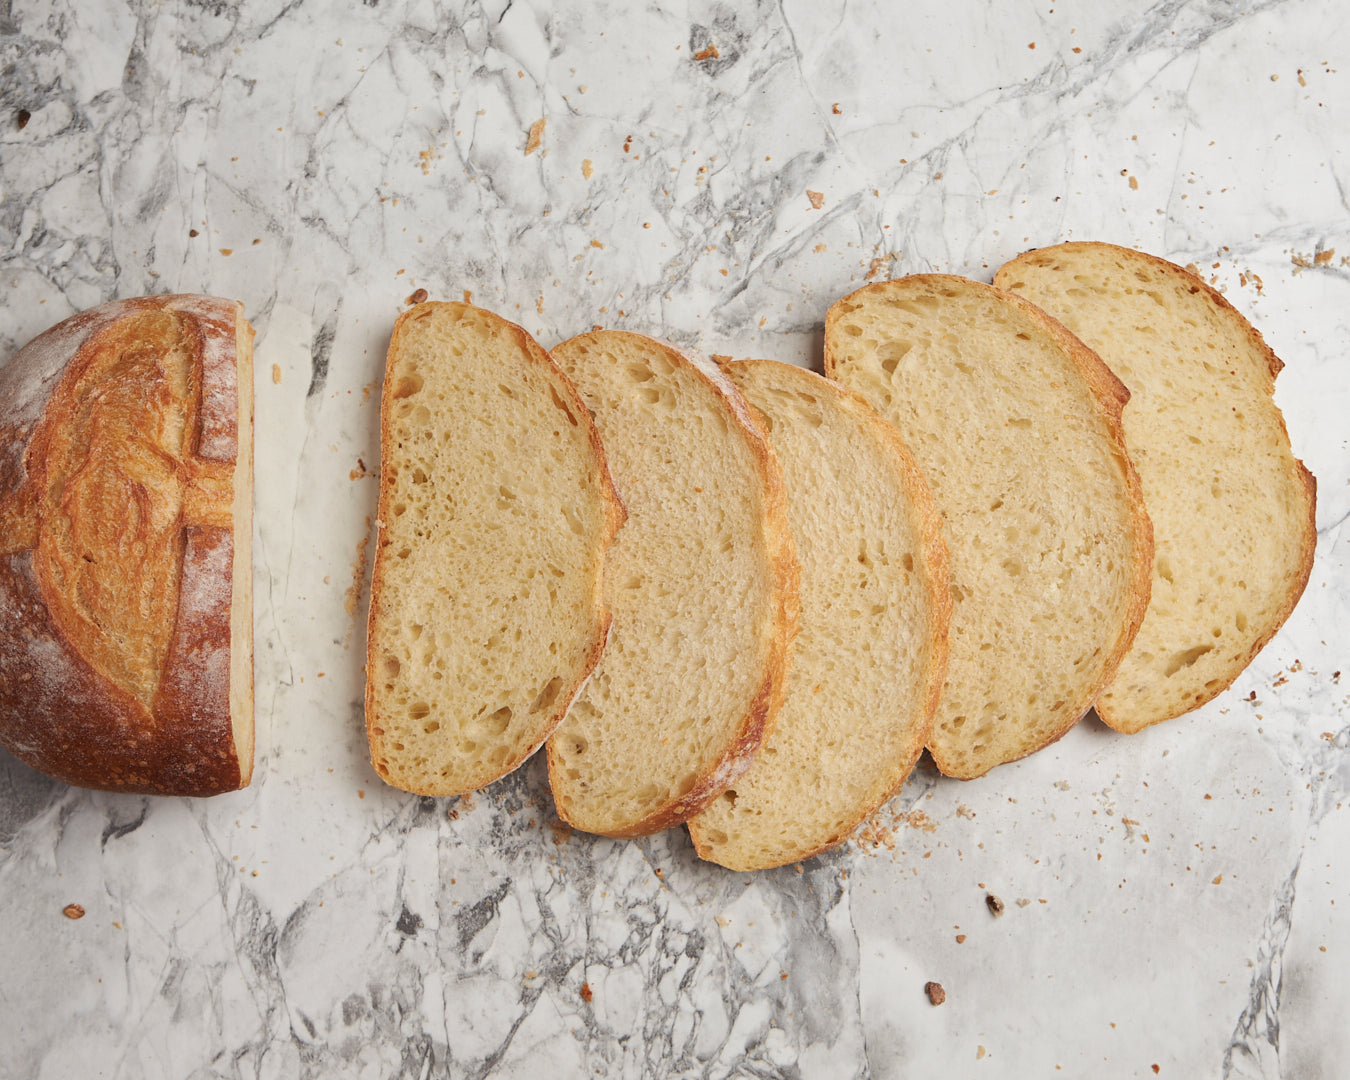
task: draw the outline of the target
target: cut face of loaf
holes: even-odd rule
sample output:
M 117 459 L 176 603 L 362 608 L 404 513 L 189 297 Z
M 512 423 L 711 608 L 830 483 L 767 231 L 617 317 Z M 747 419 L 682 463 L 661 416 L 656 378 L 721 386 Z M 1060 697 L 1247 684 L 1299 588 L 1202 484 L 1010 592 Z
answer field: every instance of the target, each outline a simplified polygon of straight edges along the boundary
M 147 794 L 207 796 L 240 788 L 250 781 L 253 763 L 252 613 L 252 331 L 236 301 L 199 296 L 163 296 L 120 301 L 74 316 L 33 340 L 0 373 L 0 741 L 22 760 L 54 778 L 83 787 Z
M 900 788 L 925 744 L 939 700 L 946 663 L 950 598 L 940 518 L 930 492 L 896 432 L 861 400 L 812 372 L 767 360 L 728 364 L 724 369 L 762 416 L 783 473 L 791 529 L 801 566 L 801 611 L 784 704 L 759 756 L 746 773 L 688 824 L 699 856 L 736 870 L 763 869 L 805 859 L 839 843 Z
M 553 730 L 599 659 L 609 622 L 599 586 L 603 554 L 623 518 L 593 424 L 567 378 L 524 330 L 485 311 L 458 303 L 422 303 L 398 317 L 390 344 L 382 400 L 380 527 L 369 618 L 366 715 L 372 763 L 389 784 L 424 795 L 453 795 L 479 788 L 519 766 Z
M 1086 711 L 1115 672 L 1146 608 L 1152 543 L 1137 478 L 1124 449 L 1119 412 L 1128 395 L 1096 356 L 1045 314 L 1017 297 L 965 279 L 931 274 L 866 287 L 832 306 L 826 319 L 826 373 L 862 395 L 897 428 L 931 487 L 944 520 L 954 604 L 947 683 L 929 746 L 941 771 L 967 779 L 1040 748 L 1063 735 Z
M 560 818 L 579 829 L 614 836 L 635 836 L 671 827 L 700 810 L 750 765 L 782 697 L 790 631 L 795 622 L 797 574 L 777 464 L 741 396 L 719 371 L 703 368 L 668 345 L 629 333 L 597 332 L 570 339 L 552 351 L 595 416 L 629 518 L 606 562 L 606 596 L 615 616 L 611 640 L 597 671 L 548 745 L 549 778 Z
M 1192 710 L 1225 690 L 1285 621 L 1301 595 L 1310 574 L 1315 544 L 1315 480 L 1293 455 L 1283 419 L 1273 400 L 1275 378 L 1282 365 L 1260 336 L 1221 295 L 1178 266 L 1134 251 L 1097 243 L 1072 243 L 1026 253 L 1001 268 L 995 281 L 1044 307 L 1096 350 L 1131 390 L 1124 416 L 1125 439 L 1141 476 L 1156 541 L 1151 604 L 1134 646 L 1096 707 L 1106 724 L 1128 733 Z

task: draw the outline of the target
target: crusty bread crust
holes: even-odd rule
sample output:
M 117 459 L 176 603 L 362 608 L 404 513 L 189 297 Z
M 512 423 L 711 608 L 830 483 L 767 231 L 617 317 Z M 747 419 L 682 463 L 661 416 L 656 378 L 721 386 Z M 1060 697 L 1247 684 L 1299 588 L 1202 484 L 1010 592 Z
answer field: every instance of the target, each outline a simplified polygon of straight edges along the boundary
M 1294 576 L 1274 616 L 1251 643 L 1249 648 L 1225 672 L 1217 673 L 1191 701 L 1144 717 L 1122 706 L 1114 709 L 1109 697 L 1111 685 L 1095 708 L 1105 724 L 1124 733 L 1136 733 L 1149 726 L 1190 712 L 1227 690 L 1265 645 L 1273 638 L 1295 608 L 1311 575 L 1316 543 L 1316 480 L 1301 460 L 1293 459 L 1290 481 L 1306 501 L 1307 509 L 1299 536 L 1294 539 L 1296 567 Z M 1135 250 L 1097 242 L 1070 242 L 1027 252 L 1001 267 L 995 276 L 995 285 L 1012 288 L 1026 268 L 1052 264 L 1060 254 L 1108 255 L 1174 282 L 1179 289 L 1208 302 L 1220 318 L 1238 330 L 1269 376 L 1268 392 L 1273 398 L 1275 381 L 1284 365 L 1250 322 L 1217 290 L 1186 269 L 1164 259 Z M 1273 410 L 1279 436 L 1287 447 L 1290 443 L 1282 414 Z
M 753 454 L 763 494 L 763 538 L 774 601 L 771 632 L 759 684 L 747 711 L 735 722 L 733 733 L 721 753 L 704 766 L 687 793 L 625 825 L 605 830 L 603 834 L 618 838 L 631 838 L 650 834 L 679 825 L 698 812 L 750 767 L 772 726 L 785 694 L 791 642 L 797 628 L 799 568 L 787 516 L 786 497 L 777 461 L 754 411 L 733 384 L 715 365 L 699 360 L 664 342 L 621 331 L 596 331 L 573 338 L 574 342 L 589 342 L 609 336 L 659 350 L 676 366 L 696 371 L 712 386 L 737 431 Z M 563 760 L 553 740 L 546 751 L 550 778 L 560 819 L 577 828 L 592 828 L 572 817 L 556 794 L 565 784 Z
M 235 528 L 251 529 L 251 472 L 239 441 L 251 438 L 251 386 L 241 395 L 240 379 L 251 378 L 251 333 L 238 302 L 198 296 L 164 296 L 120 301 L 74 316 L 33 340 L 0 373 L 0 739 L 17 757 L 53 777 L 81 787 L 146 794 L 207 796 L 246 785 L 252 766 L 252 696 L 251 591 L 236 587 Z
M 841 351 L 838 326 L 851 306 L 869 298 L 882 299 L 896 291 L 913 287 L 948 288 L 965 292 L 982 291 L 994 301 L 1018 313 L 1024 321 L 1048 335 L 1074 366 L 1090 392 L 1092 403 L 1108 434 L 1112 455 L 1123 483 L 1123 501 L 1135 539 L 1128 574 L 1128 605 L 1112 639 L 1103 643 L 1104 658 L 1096 678 L 1082 687 L 1064 721 L 1005 762 L 1029 755 L 1062 738 L 1092 707 L 1095 700 L 1110 682 L 1138 632 L 1148 605 L 1153 557 L 1152 526 L 1145 507 L 1139 476 L 1125 448 L 1122 414 L 1130 393 L 1098 356 L 1051 316 L 1021 297 L 1004 290 L 951 275 L 918 275 L 866 286 L 833 305 L 827 314 L 825 330 L 825 374 L 837 378 Z M 938 744 L 928 746 L 941 772 L 971 780 L 987 770 L 971 772 L 959 769 Z
M 807 394 L 828 397 L 889 450 L 890 462 L 910 497 L 910 512 L 919 534 L 923 565 L 931 583 L 921 638 L 927 642 L 927 661 L 921 681 L 922 704 L 907 741 L 893 757 L 872 764 L 879 787 L 872 799 L 854 806 L 842 826 L 828 836 L 802 842 L 796 850 L 746 862 L 726 861 L 709 835 L 706 817 L 696 814 L 687 822 L 698 856 L 738 870 L 765 869 L 810 858 L 831 849 L 849 837 L 858 826 L 900 790 L 927 742 L 941 697 L 948 656 L 948 632 L 952 603 L 948 583 L 948 555 L 941 529 L 941 517 L 927 485 L 894 426 L 884 421 L 862 397 L 815 373 L 773 361 L 751 360 L 728 364 L 724 370 L 749 377 L 757 370 L 776 372 L 779 379 L 797 381 Z M 765 745 L 772 745 L 773 731 L 766 736 Z M 786 676 L 782 681 L 784 696 L 789 682 Z
M 540 368 L 584 431 L 596 480 L 594 494 L 602 504 L 605 523 L 594 539 L 595 550 L 602 553 L 612 543 L 627 515 L 614 486 L 596 427 L 571 381 L 527 331 L 492 313 L 460 303 L 425 302 L 406 310 L 395 322 L 388 352 L 390 359 L 398 357 L 404 336 L 416 320 L 445 312 L 456 318 L 471 310 L 509 339 L 527 363 Z M 386 610 L 384 580 L 389 570 L 387 526 L 395 487 L 382 475 L 377 517 L 378 538 L 374 563 L 367 626 L 368 673 L 365 700 L 366 727 L 374 767 L 386 782 L 412 790 L 406 778 L 393 773 L 387 764 L 389 735 L 384 729 L 379 688 L 369 672 L 384 649 L 384 630 L 396 626 L 400 613 Z M 592 594 L 595 630 L 570 685 L 561 687 L 553 703 L 529 739 L 511 748 L 502 765 L 470 786 L 415 784 L 418 794 L 455 795 L 483 786 L 513 771 L 534 754 L 563 719 L 601 658 L 613 619 L 604 601 L 602 576 L 597 573 Z M 397 368 L 393 362 L 387 364 L 382 391 L 381 430 L 382 461 L 390 459 L 395 442 L 390 404 L 396 399 Z

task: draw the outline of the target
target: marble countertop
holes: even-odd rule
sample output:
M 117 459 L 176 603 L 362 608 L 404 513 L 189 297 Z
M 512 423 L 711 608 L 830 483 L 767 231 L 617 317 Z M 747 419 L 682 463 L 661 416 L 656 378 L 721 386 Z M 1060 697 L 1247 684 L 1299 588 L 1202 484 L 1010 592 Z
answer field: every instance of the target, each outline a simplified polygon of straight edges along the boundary
M 119 796 L 65 788 L 0 755 L 0 1077 L 1231 1077 L 1344 1077 L 1350 1057 L 1350 808 L 1350 356 L 1350 35 L 1338 0 L 1000 4 L 994 0 L 674 0 L 663 4 L 365 0 L 363 6 L 241 0 L 0 2 L 0 363 L 49 324 L 110 299 L 173 290 L 240 298 L 257 330 L 256 661 L 259 759 L 251 788 L 204 802 Z M 363 619 L 378 465 L 378 384 L 391 322 L 413 291 L 477 302 L 521 323 L 547 346 L 596 324 L 654 333 L 708 353 L 765 356 L 817 367 L 826 306 L 868 278 L 937 269 L 982 278 L 1019 251 L 1068 239 L 1105 239 L 1199 266 L 1260 329 L 1287 365 L 1277 388 L 1295 447 L 1319 480 L 1317 559 L 1302 604 L 1233 688 L 1198 712 L 1127 738 L 1089 718 L 1049 750 L 965 784 L 922 767 L 862 837 L 800 867 L 743 876 L 698 862 L 682 829 L 628 843 L 570 834 L 556 822 L 540 760 L 470 798 L 420 799 L 387 787 L 370 770 L 362 725 Z M 946 988 L 938 1008 L 923 993 L 930 979 Z

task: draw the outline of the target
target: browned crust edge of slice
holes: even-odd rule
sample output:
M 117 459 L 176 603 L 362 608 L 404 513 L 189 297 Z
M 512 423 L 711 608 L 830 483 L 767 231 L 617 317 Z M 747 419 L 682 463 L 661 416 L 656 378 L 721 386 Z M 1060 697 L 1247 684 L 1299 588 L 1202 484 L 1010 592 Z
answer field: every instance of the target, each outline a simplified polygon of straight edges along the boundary
M 622 840 L 650 834 L 677 826 L 699 812 L 748 769 L 768 736 L 785 695 L 792 640 L 797 632 L 800 569 L 786 511 L 786 496 L 779 467 L 760 420 L 735 385 L 712 362 L 703 362 L 668 343 L 625 331 L 595 331 L 578 337 L 591 338 L 601 334 L 617 334 L 665 352 L 676 365 L 694 369 L 708 381 L 728 409 L 753 453 L 764 493 L 764 537 L 774 597 L 773 626 L 763 678 L 723 755 L 704 770 L 684 796 L 627 827 L 603 834 Z M 546 751 L 551 788 L 561 764 L 551 744 Z M 573 826 L 561 804 L 555 800 L 560 819 Z
M 836 847 L 900 791 L 926 745 L 942 697 L 949 652 L 949 627 L 952 605 L 949 584 L 948 548 L 942 534 L 941 517 L 927 483 L 904 443 L 898 430 L 879 415 L 863 397 L 819 374 L 790 365 L 780 365 L 799 372 L 812 389 L 834 394 L 842 407 L 851 411 L 891 452 L 904 486 L 911 496 L 913 511 L 917 519 L 932 594 L 927 629 L 931 649 L 925 675 L 923 716 L 903 757 L 895 762 L 889 782 L 881 794 L 859 809 L 851 821 L 818 845 L 782 860 L 738 869 L 752 870 L 769 869 L 812 858 Z M 717 863 L 703 839 L 696 816 L 687 823 L 698 857 Z M 769 360 L 748 360 L 727 366 L 779 364 Z M 782 680 L 785 697 L 787 679 Z
M 1110 684 L 1141 626 L 1150 601 L 1153 563 L 1153 530 L 1143 497 L 1140 479 L 1126 447 L 1123 426 L 1123 410 L 1130 393 L 1100 357 L 1057 320 L 1030 301 L 995 286 L 952 275 L 917 275 L 862 287 L 830 307 L 826 319 L 824 354 L 826 375 L 833 376 L 836 363 L 832 348 L 832 329 L 842 313 L 839 306 L 864 293 L 875 292 L 882 295 L 892 290 L 896 282 L 913 281 L 956 284 L 960 287 L 984 290 L 1022 314 L 1032 325 L 1044 331 L 1066 353 L 1088 387 L 1097 410 L 1107 426 L 1124 479 L 1130 520 L 1137 539 L 1130 571 L 1130 598 L 1121 629 L 1110 649 L 1098 680 L 1083 694 L 1080 707 L 1069 712 L 1070 719 L 1036 745 L 1001 765 L 1024 758 L 1062 739 L 1092 708 L 1103 690 Z M 967 775 L 949 771 L 951 765 L 930 744 L 928 748 L 942 774 L 966 780 L 979 778 L 984 772 Z
M 1308 513 L 1301 536 L 1296 583 L 1265 633 L 1255 640 L 1244 659 L 1208 693 L 1183 709 L 1172 710 L 1141 723 L 1129 723 L 1114 715 L 1099 702 L 1097 706 L 1098 715 L 1106 725 L 1121 733 L 1135 734 L 1151 726 L 1193 711 L 1225 692 L 1284 625 L 1299 601 L 1311 576 L 1316 546 L 1316 479 L 1300 459 L 1294 458 L 1295 468 L 1294 481 L 1308 498 Z M 995 283 L 1015 277 L 1017 269 L 1062 249 L 1107 251 L 1124 259 L 1141 263 L 1165 275 L 1174 277 L 1192 293 L 1205 296 L 1223 318 L 1233 321 L 1242 329 L 1250 344 L 1264 360 L 1271 379 L 1270 393 L 1273 397 L 1274 382 L 1285 366 L 1250 321 L 1217 290 L 1185 268 L 1154 255 L 1101 242 L 1076 241 L 1025 252 L 1002 266 L 995 275 Z M 1285 440 L 1289 443 L 1287 427 L 1282 412 L 1276 409 L 1276 418 Z
M 603 565 L 603 552 L 608 549 L 626 519 L 626 511 L 615 488 L 595 423 L 570 379 L 526 330 L 485 309 L 477 308 L 488 320 L 501 328 L 511 337 L 529 362 L 541 367 L 564 393 L 577 418 L 584 426 L 599 478 L 598 491 L 605 509 L 605 526 L 597 540 Z M 415 792 L 421 794 L 444 796 L 464 794 L 506 776 L 534 754 L 561 722 L 597 666 L 608 638 L 612 616 L 603 599 L 603 573 L 597 574 L 593 596 L 598 625 L 578 677 L 567 691 L 558 695 L 553 712 L 540 725 L 539 734 L 522 751 L 510 757 L 498 772 L 474 787 Z M 393 786 L 399 786 L 374 764 L 376 704 L 374 682 L 370 675 L 371 666 L 380 649 L 378 618 L 382 596 L 382 574 L 386 544 L 383 538 L 384 523 L 388 518 L 392 484 L 385 483 L 382 475 L 377 514 L 378 533 L 367 621 L 367 681 L 365 699 L 367 738 L 372 750 L 372 763 L 380 777 Z M 430 301 L 415 306 L 397 316 L 386 357 L 394 356 L 407 324 L 430 309 L 446 308 L 464 311 L 473 305 Z M 381 398 L 381 455 L 384 460 L 393 442 L 387 402 L 393 399 L 393 366 L 387 360 Z

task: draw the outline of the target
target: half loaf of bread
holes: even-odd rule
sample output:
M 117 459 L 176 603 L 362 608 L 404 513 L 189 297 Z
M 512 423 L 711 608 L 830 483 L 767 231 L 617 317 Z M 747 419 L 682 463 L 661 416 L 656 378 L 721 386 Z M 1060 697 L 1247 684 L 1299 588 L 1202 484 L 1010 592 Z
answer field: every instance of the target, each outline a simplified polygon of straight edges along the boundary
M 421 303 L 398 317 L 390 343 L 382 398 L 379 536 L 373 572 L 368 634 L 366 720 L 372 761 L 377 773 L 396 787 L 426 795 L 453 795 L 476 789 L 513 770 L 538 748 L 562 718 L 601 655 L 610 619 L 600 594 L 603 556 L 623 518 L 594 425 L 568 379 L 523 329 L 481 309 L 458 303 Z
M 954 604 L 947 684 L 929 746 L 941 771 L 967 779 L 1032 752 L 1060 737 L 1084 714 L 1113 675 L 1138 627 L 1147 603 L 1152 541 L 1138 480 L 1124 447 L 1119 414 L 1128 394 L 1099 359 L 1055 321 L 1023 299 L 963 278 L 928 274 L 868 286 L 831 306 L 825 325 L 826 373 L 859 392 L 898 429 L 932 489 L 944 519 Z
M 548 746 L 549 776 L 559 816 L 581 830 L 615 836 L 637 836 L 678 824 L 701 809 L 750 765 L 781 701 L 797 600 L 797 568 L 785 511 L 781 477 L 771 450 L 738 390 L 713 366 L 703 367 L 666 344 L 636 334 L 601 331 L 571 339 L 552 350 L 596 418 L 629 519 L 607 559 L 606 595 L 615 617 L 611 641 L 598 669 Z
M 252 331 L 237 301 L 181 295 L 124 300 L 76 315 L 31 341 L 0 372 L 0 741 L 18 758 L 58 780 L 84 787 L 145 794 L 209 796 L 247 785 L 253 764 L 252 608 Z
M 950 597 L 940 519 L 931 493 L 896 432 L 860 398 L 809 371 L 768 360 L 727 364 L 723 369 L 762 416 L 783 473 L 791 529 L 801 567 L 801 609 L 784 704 L 760 754 L 748 771 L 688 824 L 699 856 L 736 870 L 764 869 L 804 859 L 837 845 L 901 787 L 927 740 L 941 693 L 946 664 Z
M 1137 639 L 1096 708 L 1106 724 L 1128 733 L 1192 710 L 1227 689 L 1286 620 L 1301 595 L 1311 572 L 1315 542 L 1315 480 L 1294 454 L 1273 391 L 1282 364 L 1252 326 L 1218 292 L 1175 264 L 1131 250 L 1098 243 L 1070 243 L 1026 253 L 1001 268 L 995 281 L 1042 306 L 1098 352 L 1132 392 L 1123 418 L 1126 441 L 1139 472 L 1155 533 L 1152 600 Z

